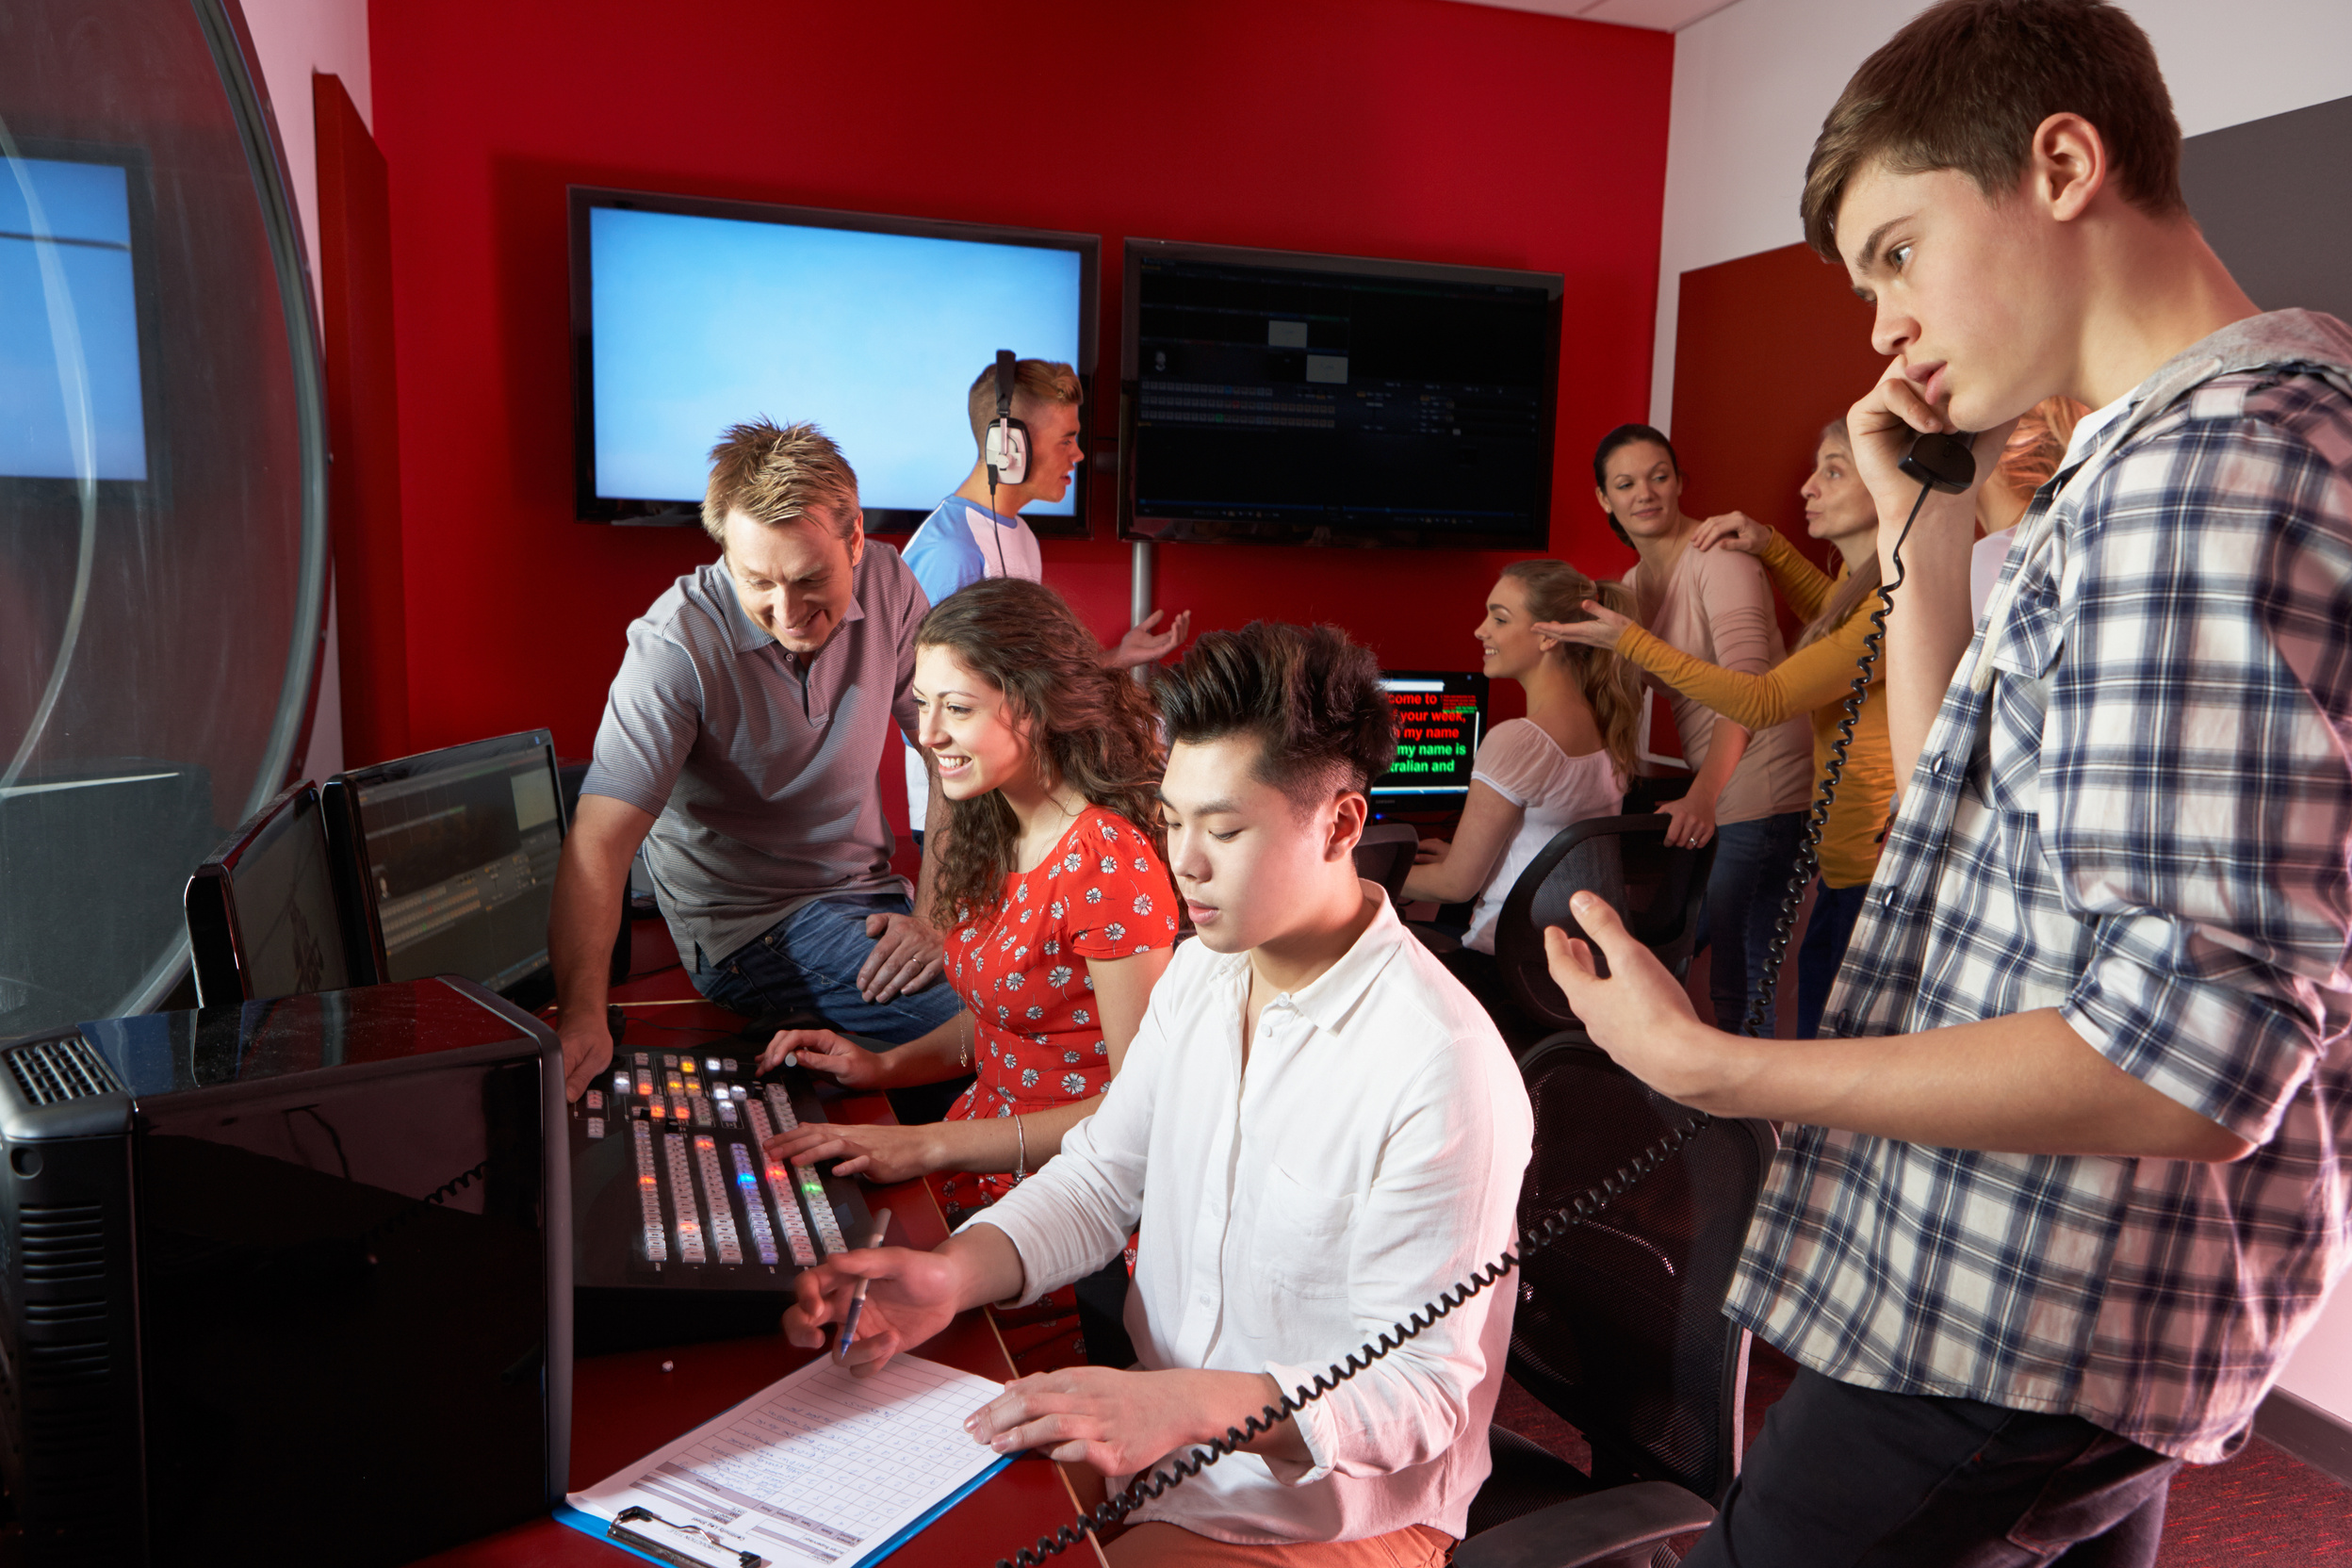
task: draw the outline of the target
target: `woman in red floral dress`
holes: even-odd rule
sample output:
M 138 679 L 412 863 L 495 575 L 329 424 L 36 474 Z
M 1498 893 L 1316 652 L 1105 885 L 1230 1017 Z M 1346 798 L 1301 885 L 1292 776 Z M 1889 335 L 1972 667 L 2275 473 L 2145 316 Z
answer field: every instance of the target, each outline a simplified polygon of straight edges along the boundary
M 918 629 L 915 685 L 922 744 L 933 755 L 949 812 L 928 918 L 946 932 L 945 972 L 966 1007 L 938 1030 L 893 1049 L 873 1053 L 828 1031 L 780 1031 L 760 1058 L 762 1070 L 787 1056 L 855 1088 L 897 1087 L 978 1074 L 941 1123 L 912 1126 L 808 1125 L 770 1141 L 768 1151 L 804 1163 L 840 1156 L 837 1171 L 885 1183 L 942 1172 L 941 1196 L 951 1208 L 982 1208 L 1058 1151 L 1063 1135 L 1090 1113 L 1120 1062 L 1175 941 L 1177 903 L 1163 858 L 1155 793 L 1161 762 L 1154 712 L 1141 687 L 1102 665 L 1096 641 L 1053 589 L 1009 577 L 972 583 L 935 607 Z

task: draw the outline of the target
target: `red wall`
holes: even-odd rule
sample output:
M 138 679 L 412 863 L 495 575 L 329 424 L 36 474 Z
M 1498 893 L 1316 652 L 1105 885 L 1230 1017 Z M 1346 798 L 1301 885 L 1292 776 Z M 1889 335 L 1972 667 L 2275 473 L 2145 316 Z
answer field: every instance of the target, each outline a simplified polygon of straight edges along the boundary
M 1627 564 L 1592 506 L 1586 458 L 1600 433 L 1646 408 L 1672 60 L 1671 36 L 1437 0 L 1037 0 L 1011 8 L 910 0 L 883 5 L 725 0 L 660 8 L 601 0 L 403 0 L 370 7 L 374 129 L 391 173 L 410 742 L 418 748 L 546 724 L 567 753 L 586 753 L 629 618 L 712 550 L 699 532 L 583 526 L 573 519 L 564 187 L 580 182 L 1102 234 L 1101 393 L 1116 387 L 1120 240 L 1125 235 L 1555 270 L 1568 278 L 1553 547 L 1602 571 Z M 1159 603 L 1194 611 L 1196 631 L 1266 616 L 1342 623 L 1394 666 L 1471 667 L 1469 633 L 1502 555 L 1163 546 Z M 1128 550 L 1114 539 L 1108 485 L 1096 485 L 1093 541 L 1047 541 L 1046 574 L 1106 639 L 1126 627 Z
M 1736 509 L 1781 530 L 1809 559 L 1829 568 L 1835 548 L 1807 538 L 1798 490 L 1809 474 L 1821 428 L 1863 396 L 1884 372 L 1886 361 L 1870 348 L 1871 308 L 1853 294 L 1846 273 L 1798 243 L 1688 272 L 1680 277 L 1672 437 L 1690 475 L 1684 509 L 1698 517 Z

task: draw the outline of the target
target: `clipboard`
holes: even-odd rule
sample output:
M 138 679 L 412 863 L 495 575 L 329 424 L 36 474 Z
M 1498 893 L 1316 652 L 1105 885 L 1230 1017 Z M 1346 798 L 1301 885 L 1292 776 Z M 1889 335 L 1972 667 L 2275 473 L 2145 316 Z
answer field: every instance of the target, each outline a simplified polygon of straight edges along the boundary
M 867 1568 L 890 1556 L 1021 1456 L 1004 1455 L 911 1523 L 845 1568 Z M 603 1541 L 645 1560 L 678 1567 L 680 1556 L 655 1556 L 614 1535 L 607 1523 L 566 1503 L 554 1511 L 557 1521 Z M 681 1560 L 700 1567 L 707 1561 L 715 1568 L 723 1561 L 715 1548 L 709 1548 L 709 1558 L 688 1556 Z M 760 1562 L 778 1568 L 771 1560 L 761 1559 Z
M 1013 1461 L 975 1444 L 962 1429 L 962 1418 L 1002 1391 L 1003 1383 L 905 1354 L 870 1378 L 858 1379 L 824 1355 L 611 1477 L 573 1494 L 554 1512 L 558 1521 L 668 1568 L 863 1568 L 879 1561 Z

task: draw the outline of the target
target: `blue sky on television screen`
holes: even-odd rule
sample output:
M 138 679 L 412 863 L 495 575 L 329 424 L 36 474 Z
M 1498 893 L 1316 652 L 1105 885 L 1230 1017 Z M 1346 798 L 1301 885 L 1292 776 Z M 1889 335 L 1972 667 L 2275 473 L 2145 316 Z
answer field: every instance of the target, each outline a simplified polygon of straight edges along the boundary
M 121 166 L 61 160 L 0 158 L 0 476 L 72 479 L 84 474 L 86 459 L 96 479 L 138 481 L 146 478 L 146 451 L 126 172 Z
M 1024 356 L 1077 363 L 1082 257 L 1060 250 L 600 207 L 590 211 L 596 495 L 619 498 L 697 502 L 703 493 L 710 449 L 727 425 L 757 416 L 815 422 L 836 440 L 858 475 L 864 506 L 928 511 L 963 481 L 976 456 L 964 404 L 969 384 L 1003 347 Z M 1029 514 L 1070 514 L 1068 499 L 1028 508 Z

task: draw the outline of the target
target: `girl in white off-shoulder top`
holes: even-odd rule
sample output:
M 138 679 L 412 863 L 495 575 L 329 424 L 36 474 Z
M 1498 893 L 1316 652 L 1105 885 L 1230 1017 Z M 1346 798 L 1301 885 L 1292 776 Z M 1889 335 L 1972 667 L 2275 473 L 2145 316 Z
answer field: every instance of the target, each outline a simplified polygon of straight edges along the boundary
M 1588 618 L 1579 605 L 1587 598 L 1629 611 L 1631 596 L 1620 583 L 1600 584 L 1562 561 L 1539 560 L 1513 564 L 1494 584 L 1477 631 L 1488 677 L 1519 680 L 1527 692 L 1527 717 L 1495 726 L 1478 748 L 1467 800 L 1452 841 L 1426 840 L 1400 898 L 1452 903 L 1477 900 L 1464 945 L 1478 954 L 1494 953 L 1495 921 L 1515 879 L 1549 840 L 1574 821 L 1618 814 L 1632 764 L 1640 690 L 1632 668 L 1614 654 L 1537 635 L 1534 622 Z M 1473 990 L 1493 1004 L 1482 975 L 1464 974 Z

